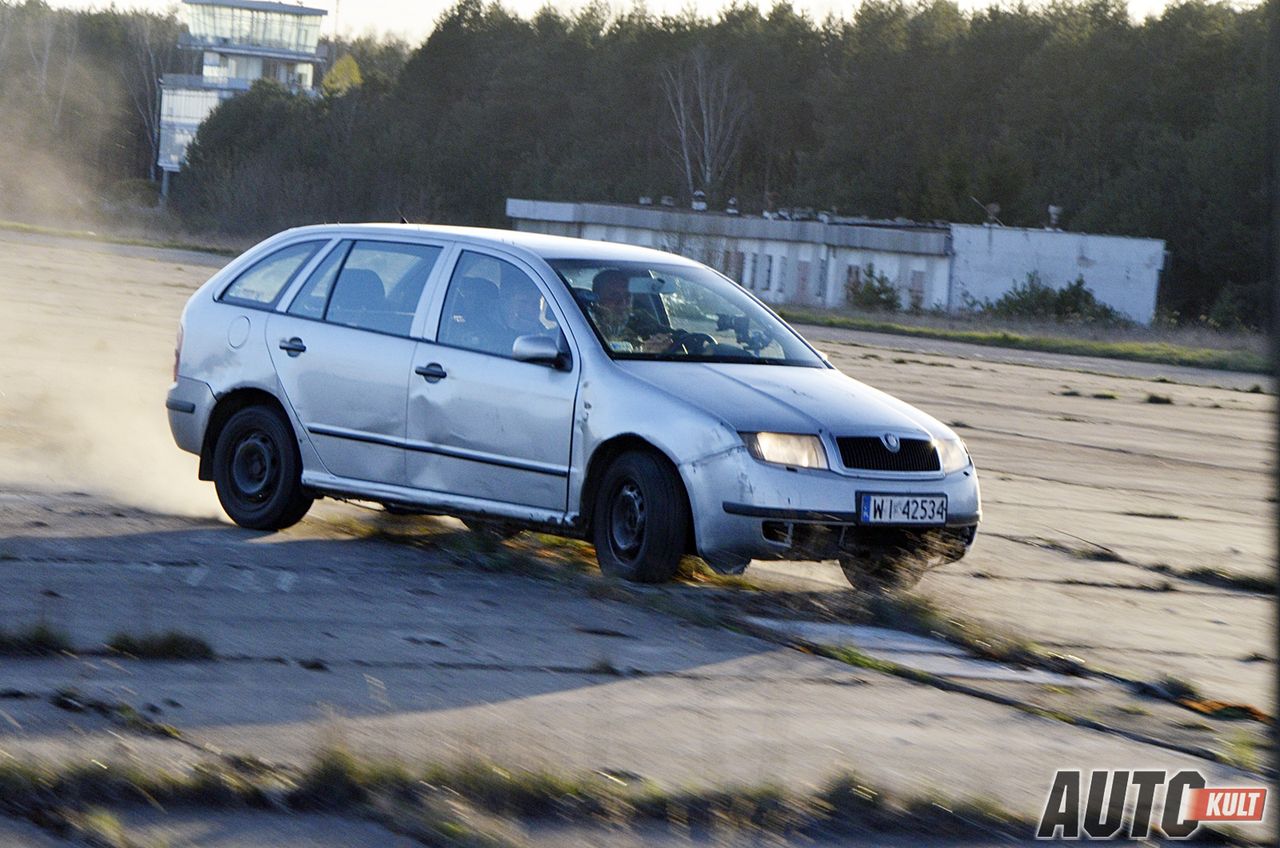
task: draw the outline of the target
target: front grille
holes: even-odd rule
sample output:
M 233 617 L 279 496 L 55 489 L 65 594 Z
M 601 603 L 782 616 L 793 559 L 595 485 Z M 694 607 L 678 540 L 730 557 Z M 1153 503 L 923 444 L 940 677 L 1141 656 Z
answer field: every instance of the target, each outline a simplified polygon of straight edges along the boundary
M 900 450 L 895 453 L 888 450 L 879 437 L 839 437 L 837 441 L 843 465 L 848 469 L 893 472 L 928 472 L 941 470 L 937 452 L 930 440 L 904 438 L 900 440 Z

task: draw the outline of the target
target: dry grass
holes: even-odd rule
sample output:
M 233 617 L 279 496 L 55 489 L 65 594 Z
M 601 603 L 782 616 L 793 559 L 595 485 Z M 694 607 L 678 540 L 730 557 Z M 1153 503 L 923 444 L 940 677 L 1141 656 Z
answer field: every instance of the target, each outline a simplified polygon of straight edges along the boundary
M 1199 328 L 1168 329 L 1099 327 L 970 319 L 955 317 L 894 315 L 890 318 L 873 318 L 845 313 L 782 306 L 778 311 L 788 321 L 857 330 L 1009 348 L 1255 373 L 1270 373 L 1270 364 L 1264 334 L 1229 333 Z

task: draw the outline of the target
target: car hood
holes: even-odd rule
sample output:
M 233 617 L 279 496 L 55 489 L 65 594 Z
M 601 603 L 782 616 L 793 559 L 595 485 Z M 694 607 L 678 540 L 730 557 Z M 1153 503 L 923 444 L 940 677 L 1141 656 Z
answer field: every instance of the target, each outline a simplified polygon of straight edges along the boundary
M 954 434 L 937 420 L 898 399 L 851 378 L 835 369 L 741 364 L 623 361 L 617 363 L 625 372 L 720 419 L 741 432 L 767 431 L 803 433 L 829 432 L 835 435 L 877 434 L 885 432 L 940 438 L 954 438 Z

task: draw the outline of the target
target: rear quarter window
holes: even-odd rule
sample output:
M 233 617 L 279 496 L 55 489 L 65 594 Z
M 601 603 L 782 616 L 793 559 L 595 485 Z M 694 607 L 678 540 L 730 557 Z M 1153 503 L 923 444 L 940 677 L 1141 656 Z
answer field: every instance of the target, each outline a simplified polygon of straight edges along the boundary
M 219 297 L 220 301 L 261 308 L 272 308 L 299 272 L 327 241 L 317 240 L 292 244 L 271 253 L 238 275 Z

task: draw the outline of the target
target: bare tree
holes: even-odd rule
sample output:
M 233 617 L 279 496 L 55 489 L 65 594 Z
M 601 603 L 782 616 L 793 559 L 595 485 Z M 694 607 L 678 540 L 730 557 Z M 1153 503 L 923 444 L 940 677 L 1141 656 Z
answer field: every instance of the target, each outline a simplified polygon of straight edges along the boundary
M 76 57 L 79 47 L 79 30 L 77 18 L 69 16 L 66 21 L 67 34 L 64 40 L 63 51 L 63 72 L 51 126 L 56 134 L 61 122 L 61 117 L 69 83 L 77 66 Z
M 685 179 L 687 190 L 691 196 L 697 189 L 710 192 L 719 187 L 735 163 L 751 103 L 749 93 L 744 90 L 730 66 L 715 61 L 706 47 L 699 45 L 682 60 L 661 70 L 661 85 L 672 119 L 672 134 L 666 139 L 669 151 Z
M 154 181 L 159 151 L 160 78 L 170 65 L 176 46 L 176 29 L 172 20 L 145 13 L 138 13 L 127 17 L 127 29 L 133 61 L 132 67 L 120 66 L 119 71 L 133 108 L 147 136 L 149 153 L 148 173 Z
M 42 101 L 46 98 L 48 87 L 49 66 L 54 53 L 59 22 L 57 13 L 50 12 L 27 17 L 25 32 L 33 75 L 34 86 Z

